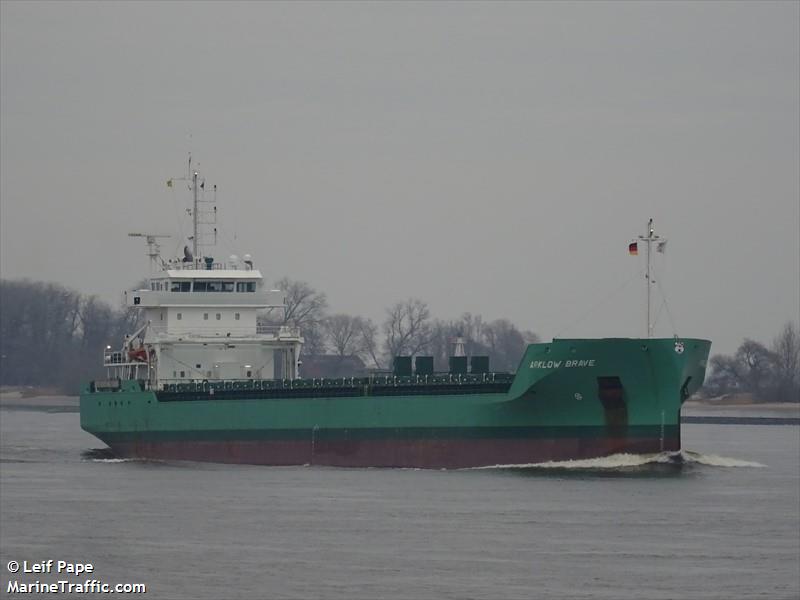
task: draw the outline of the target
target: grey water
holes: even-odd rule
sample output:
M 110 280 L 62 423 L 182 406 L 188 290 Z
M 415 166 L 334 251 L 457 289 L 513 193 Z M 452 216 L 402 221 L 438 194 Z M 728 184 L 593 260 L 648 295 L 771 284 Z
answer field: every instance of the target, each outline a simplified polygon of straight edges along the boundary
M 9 583 L 52 582 L 64 575 L 8 573 L 8 561 L 34 563 L 50 559 L 94 564 L 92 576 L 67 576 L 73 583 L 90 578 L 109 583 L 145 583 L 148 598 L 331 598 L 336 599 L 407 598 L 605 598 L 609 599 L 800 598 L 800 426 L 689 424 L 683 430 L 684 453 L 680 456 L 623 457 L 534 467 L 441 471 L 370 469 L 351 470 L 313 467 L 282 468 L 113 460 L 100 450 L 102 444 L 81 430 L 77 413 L 0 409 L 0 564 L 2 595 L 8 595 Z

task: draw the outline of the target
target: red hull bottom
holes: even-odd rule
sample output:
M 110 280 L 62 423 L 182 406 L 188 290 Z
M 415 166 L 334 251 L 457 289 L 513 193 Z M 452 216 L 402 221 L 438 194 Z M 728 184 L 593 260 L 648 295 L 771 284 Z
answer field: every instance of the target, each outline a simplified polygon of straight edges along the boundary
M 680 439 L 674 438 L 546 438 L 523 440 L 491 439 L 449 440 L 377 440 L 312 442 L 305 440 L 292 441 L 258 440 L 236 441 L 159 441 L 115 443 L 111 447 L 118 456 L 136 458 L 279 466 L 302 465 L 308 464 L 341 467 L 377 467 L 447 469 L 500 465 L 525 464 L 593 458 L 620 453 L 644 454 L 680 450 Z

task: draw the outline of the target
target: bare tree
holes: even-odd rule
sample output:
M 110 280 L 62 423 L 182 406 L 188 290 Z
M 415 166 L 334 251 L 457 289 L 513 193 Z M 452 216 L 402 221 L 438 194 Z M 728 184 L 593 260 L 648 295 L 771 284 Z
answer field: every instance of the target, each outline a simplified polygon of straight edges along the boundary
M 277 288 L 283 291 L 285 307 L 282 313 L 269 313 L 259 317 L 259 324 L 268 324 L 291 325 L 299 328 L 304 340 L 303 354 L 323 354 L 326 349 L 325 335 L 322 324 L 327 306 L 326 294 L 318 291 L 306 282 L 302 281 L 294 281 L 286 276 L 276 282 Z
M 712 396 L 739 392 L 752 394 L 753 398 L 759 401 L 800 401 L 800 336 L 792 323 L 787 323 L 782 332 L 774 339 L 771 350 L 755 340 L 748 339 L 744 340 L 733 356 L 717 355 L 710 360 L 710 371 L 704 386 L 706 393 Z
M 115 311 L 95 297 L 83 297 L 78 293 L 58 285 L 26 281 L 2 281 L 0 287 L 0 383 L 11 385 L 56 386 L 73 394 L 84 381 L 103 373 L 101 349 L 107 344 L 117 341 L 115 332 L 125 330 L 126 315 L 125 311 Z
M 776 400 L 800 402 L 800 334 L 796 325 L 792 322 L 787 322 L 781 332 L 773 341 L 772 350 L 776 379 Z
M 724 355 L 714 355 L 709 362 L 709 372 L 704 384 L 705 393 L 709 396 L 718 396 L 734 392 L 739 391 L 742 378 L 740 366 L 735 357 Z
M 0 379 L 3 383 L 18 384 L 49 385 L 58 382 L 64 371 L 63 367 L 66 359 L 74 357 L 73 344 L 79 326 L 78 317 L 81 297 L 75 292 L 54 284 L 25 281 L 1 281 L 0 288 Z
M 746 338 L 736 351 L 735 358 L 739 364 L 741 382 L 743 389 L 765 400 L 768 395 L 768 389 L 774 382 L 774 356 L 762 343 Z
M 362 335 L 363 325 L 361 318 L 343 314 L 338 314 L 327 317 L 323 322 L 324 330 L 331 345 L 336 355 L 342 357 L 356 355 L 360 355 L 364 352 L 364 348 Z
M 282 324 L 290 324 L 299 327 L 309 323 L 319 323 L 324 317 L 327 306 L 327 298 L 323 292 L 319 292 L 304 281 L 294 281 L 285 277 L 276 282 L 277 287 L 284 292 L 285 307 L 282 319 Z
M 328 316 L 323 323 L 327 339 L 335 354 L 341 359 L 350 356 L 356 356 L 364 362 L 371 360 L 375 368 L 381 368 L 376 341 L 377 328 L 371 320 L 365 318 L 343 314 Z
M 379 352 L 377 340 L 378 328 L 370 319 L 362 318 L 360 336 L 365 355 L 369 356 L 373 363 L 375 368 L 379 369 L 383 367 L 379 356 Z
M 497 319 L 484 328 L 484 335 L 489 352 L 490 359 L 497 369 L 512 371 L 517 368 L 526 348 L 526 340 L 516 326 L 507 319 Z
M 386 352 L 391 357 L 403 355 L 415 355 L 426 349 L 429 343 L 430 335 L 430 327 L 428 321 L 430 314 L 427 304 L 418 299 L 411 298 L 403 302 L 399 302 L 387 310 L 387 317 L 384 323 L 385 345 Z

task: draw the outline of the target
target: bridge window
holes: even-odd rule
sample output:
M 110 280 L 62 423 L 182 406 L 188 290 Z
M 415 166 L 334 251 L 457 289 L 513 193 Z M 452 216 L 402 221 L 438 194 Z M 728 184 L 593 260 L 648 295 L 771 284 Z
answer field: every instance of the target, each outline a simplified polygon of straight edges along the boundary
M 235 313 L 235 320 L 240 320 L 240 313 L 236 312 L 238 313 Z
M 209 313 L 204 313 L 204 317 L 203 315 L 204 320 L 208 320 L 209 316 Z
M 210 280 L 204 280 L 200 281 L 195 281 L 193 287 L 193 291 L 198 292 L 230 292 L 234 291 L 234 282 L 230 281 Z
M 236 287 L 236 292 L 255 292 L 255 282 L 237 282 Z
M 221 315 L 220 313 L 216 313 L 216 320 L 221 320 Z
M 191 292 L 191 281 L 181 282 L 176 281 L 171 283 L 171 292 Z
M 182 313 L 177 313 L 176 317 L 178 321 L 179 320 L 182 320 Z

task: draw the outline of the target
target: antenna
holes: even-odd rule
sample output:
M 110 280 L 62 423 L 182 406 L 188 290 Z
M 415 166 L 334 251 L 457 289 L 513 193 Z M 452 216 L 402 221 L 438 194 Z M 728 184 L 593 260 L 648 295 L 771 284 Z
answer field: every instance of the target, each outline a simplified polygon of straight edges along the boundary
M 188 172 L 187 177 L 173 178 L 167 181 L 167 186 L 172 187 L 174 181 L 187 181 L 192 194 L 192 208 L 186 210 L 192 218 L 192 234 L 190 238 L 192 245 L 192 254 L 195 259 L 201 258 L 203 246 L 211 246 L 216 244 L 217 230 L 215 226 L 217 222 L 216 198 L 217 186 L 214 185 L 213 200 L 205 200 L 205 179 L 202 178 L 197 170 L 192 170 L 192 157 L 190 152 L 188 160 Z M 202 227 L 205 232 L 199 232 Z
M 192 238 L 193 248 L 193 256 L 198 256 L 198 189 L 197 183 L 198 177 L 198 173 L 196 170 L 192 176 L 193 204 L 193 209 L 192 213 L 193 219 L 193 234 Z
M 146 242 L 148 246 L 147 254 L 150 259 L 151 272 L 157 271 L 159 265 L 160 255 L 160 245 L 156 242 L 157 238 L 168 238 L 171 236 L 164 234 L 129 233 L 128 234 L 129 237 L 135 237 L 146 238 Z
M 657 244 L 657 251 L 664 252 L 667 240 L 664 238 L 654 233 L 653 219 L 650 218 L 647 226 L 646 235 L 637 237 L 647 245 L 646 252 L 646 261 L 647 261 L 645 278 L 647 294 L 646 327 L 646 335 L 648 338 L 652 337 L 651 312 L 651 285 L 656 282 L 651 278 L 651 249 L 654 242 Z

